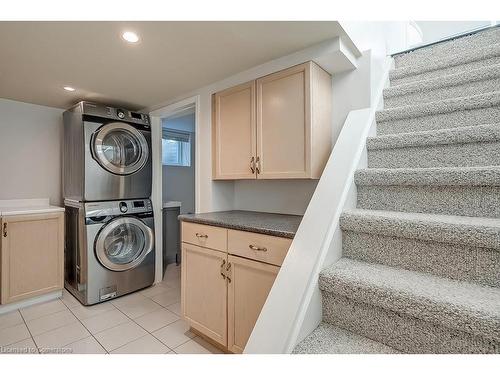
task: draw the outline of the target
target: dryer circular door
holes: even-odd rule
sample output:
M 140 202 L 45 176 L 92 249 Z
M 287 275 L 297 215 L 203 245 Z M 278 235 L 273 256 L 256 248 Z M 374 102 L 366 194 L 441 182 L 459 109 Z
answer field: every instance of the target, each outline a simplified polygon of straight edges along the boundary
M 154 238 L 153 231 L 142 221 L 134 217 L 119 217 L 111 221 L 102 228 L 98 234 L 95 243 L 95 253 L 100 263 L 105 267 L 113 271 L 124 271 L 129 270 L 139 265 L 153 248 Z
M 140 170 L 147 162 L 149 155 L 149 148 L 145 137 L 141 132 L 129 124 L 114 122 L 105 125 L 101 127 L 94 133 L 92 146 L 95 159 L 102 167 L 113 174 L 122 175 L 130 175 Z

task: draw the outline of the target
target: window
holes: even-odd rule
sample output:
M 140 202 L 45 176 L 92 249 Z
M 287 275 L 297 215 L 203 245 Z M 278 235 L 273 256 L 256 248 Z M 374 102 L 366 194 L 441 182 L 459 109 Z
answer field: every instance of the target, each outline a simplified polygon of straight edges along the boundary
M 167 129 L 163 129 L 162 140 L 162 161 L 163 165 L 178 166 L 191 166 L 191 133 L 177 130 Z

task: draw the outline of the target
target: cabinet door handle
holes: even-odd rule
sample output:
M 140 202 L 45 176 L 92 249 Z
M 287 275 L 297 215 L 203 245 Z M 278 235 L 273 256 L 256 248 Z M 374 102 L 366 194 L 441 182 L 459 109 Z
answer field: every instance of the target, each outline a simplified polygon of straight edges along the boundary
M 261 173 L 261 169 L 260 158 L 261 157 L 257 156 L 256 160 L 255 164 L 256 162 L 256 170 L 257 174 L 260 174 Z
M 231 264 L 232 263 L 228 262 L 226 268 L 226 273 L 225 271 L 226 277 L 229 283 L 231 283 L 231 276 L 232 278 L 231 271 Z
M 208 235 L 204 234 L 196 233 L 196 237 L 201 238 L 208 238 Z
M 220 268 L 220 273 L 225 281 L 226 278 L 225 269 L 225 265 L 226 261 L 224 260 L 223 260 L 221 265 Z
M 251 249 L 257 251 L 267 252 L 268 249 L 265 247 L 259 247 L 252 244 L 250 244 L 249 247 Z
M 255 172 L 255 159 L 252 155 L 250 163 L 250 168 L 253 175 Z
M 4 223 L 3 226 L 3 237 L 7 237 L 7 223 Z

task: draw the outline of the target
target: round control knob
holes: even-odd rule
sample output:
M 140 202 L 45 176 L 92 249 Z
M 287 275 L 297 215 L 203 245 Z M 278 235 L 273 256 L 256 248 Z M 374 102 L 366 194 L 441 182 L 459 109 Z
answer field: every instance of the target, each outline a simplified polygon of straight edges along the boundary
M 120 119 L 124 119 L 125 117 L 125 112 L 123 110 L 119 109 L 117 111 L 117 115 Z
M 128 208 L 126 203 L 124 202 L 120 202 L 119 207 L 121 212 L 124 213 L 128 211 Z

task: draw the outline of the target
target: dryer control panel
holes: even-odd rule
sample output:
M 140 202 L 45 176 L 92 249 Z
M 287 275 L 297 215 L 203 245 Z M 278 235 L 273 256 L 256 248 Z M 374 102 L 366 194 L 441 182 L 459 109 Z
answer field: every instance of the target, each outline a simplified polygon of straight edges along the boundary
M 83 101 L 78 104 L 83 115 L 98 117 L 107 119 L 118 120 L 130 123 L 141 125 L 145 128 L 150 128 L 150 119 L 149 115 L 143 113 L 135 112 L 126 109 L 107 106 L 90 102 Z

